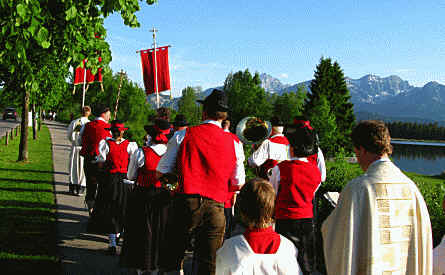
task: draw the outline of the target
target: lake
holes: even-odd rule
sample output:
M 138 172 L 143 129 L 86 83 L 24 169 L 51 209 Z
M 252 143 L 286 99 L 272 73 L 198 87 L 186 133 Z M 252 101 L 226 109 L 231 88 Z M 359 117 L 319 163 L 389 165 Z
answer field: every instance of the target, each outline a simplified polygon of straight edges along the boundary
M 435 143 L 404 141 L 392 141 L 393 149 L 392 159 L 396 165 L 404 171 L 413 172 L 426 175 L 437 175 L 445 171 L 445 143 Z

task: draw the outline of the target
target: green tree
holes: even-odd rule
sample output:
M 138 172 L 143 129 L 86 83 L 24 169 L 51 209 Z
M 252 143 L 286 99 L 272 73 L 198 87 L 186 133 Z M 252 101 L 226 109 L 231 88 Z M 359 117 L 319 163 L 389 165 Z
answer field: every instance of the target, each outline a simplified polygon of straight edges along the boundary
M 247 116 L 255 116 L 264 119 L 269 119 L 272 115 L 273 110 L 270 97 L 261 86 L 261 81 L 258 73 L 256 72 L 253 76 L 246 68 L 245 72 L 241 71 L 234 73 L 230 73 L 227 77 L 224 84 L 224 91 L 228 94 L 229 114 L 233 126 L 235 125 L 243 118 Z
M 314 117 L 314 112 L 317 112 L 317 106 L 320 102 L 321 97 L 325 97 L 330 107 L 330 111 L 335 116 L 336 130 L 335 136 L 330 138 L 332 143 L 337 145 L 338 149 L 343 148 L 347 154 L 352 152 L 352 146 L 350 138 L 350 134 L 352 130 L 355 121 L 355 117 L 353 111 L 353 105 L 350 101 L 350 94 L 348 90 L 343 72 L 337 62 L 332 63 L 331 59 L 322 57 L 319 64 L 317 66 L 314 74 L 314 78 L 311 82 L 310 87 L 310 92 L 305 102 L 304 114 L 308 117 Z
M 0 1 L 0 7 L 2 11 L 0 15 L 1 24 L 0 47 L 0 82 L 4 85 L 6 90 L 22 97 L 22 128 L 18 160 L 27 160 L 28 156 L 27 145 L 27 136 L 28 110 L 32 95 L 49 93 L 40 89 L 41 77 L 38 72 L 44 68 L 47 72 L 46 77 L 53 76 L 57 78 L 68 71 L 70 66 L 76 67 L 81 64 L 84 59 L 88 60 L 87 66 L 95 73 L 99 67 L 112 61 L 108 43 L 104 39 L 106 32 L 104 26 L 104 18 L 114 12 L 120 12 L 125 24 L 134 27 L 140 26 L 134 13 L 140 8 L 138 0 L 92 0 L 88 1 L 68 0 L 61 1 L 37 0 L 16 0 L 14 1 Z M 102 64 L 99 64 L 98 55 L 102 56 Z M 146 0 L 147 4 L 152 4 L 155 0 Z M 57 66 L 50 65 L 53 61 Z
M 196 86 L 196 88 L 188 86 L 182 90 L 182 96 L 178 103 L 178 114 L 183 114 L 191 125 L 196 125 L 200 123 L 201 119 L 202 110 L 200 105 L 196 103 L 197 98 L 197 94 L 201 92 L 201 88 Z
M 315 128 L 318 134 L 319 138 L 320 146 L 326 156 L 331 157 L 335 156 L 335 154 L 339 149 L 335 142 L 337 139 L 337 129 L 335 115 L 331 112 L 330 105 L 325 96 L 321 95 L 314 107 L 313 111 L 309 117 L 311 121 L 311 125 Z
M 275 97 L 273 107 L 273 115 L 279 117 L 286 123 L 291 123 L 294 117 L 302 114 L 304 103 L 307 93 L 306 88 L 302 85 L 298 87 L 297 92 L 292 92 L 286 93 Z

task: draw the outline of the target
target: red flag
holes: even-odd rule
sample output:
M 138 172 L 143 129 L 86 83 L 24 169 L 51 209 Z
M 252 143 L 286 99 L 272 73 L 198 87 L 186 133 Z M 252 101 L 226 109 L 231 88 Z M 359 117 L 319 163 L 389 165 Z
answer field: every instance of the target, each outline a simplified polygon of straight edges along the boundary
M 86 74 L 86 81 L 88 84 L 96 82 L 102 82 L 102 76 L 101 74 L 102 68 L 99 68 L 97 73 L 94 76 L 91 71 L 92 70 L 87 69 Z M 85 68 L 80 67 L 76 68 L 75 72 L 75 76 L 74 85 L 82 84 L 84 83 L 85 69 L 86 60 L 83 61 L 84 67 Z M 101 57 L 99 57 L 99 62 L 101 62 Z
M 158 88 L 158 92 L 166 91 L 170 89 L 170 78 L 169 74 L 168 51 L 168 46 L 164 47 L 160 47 L 156 49 L 156 67 Z M 142 71 L 146 94 L 150 94 L 155 93 L 154 60 L 154 49 L 149 49 L 147 50 L 142 50 L 141 53 Z

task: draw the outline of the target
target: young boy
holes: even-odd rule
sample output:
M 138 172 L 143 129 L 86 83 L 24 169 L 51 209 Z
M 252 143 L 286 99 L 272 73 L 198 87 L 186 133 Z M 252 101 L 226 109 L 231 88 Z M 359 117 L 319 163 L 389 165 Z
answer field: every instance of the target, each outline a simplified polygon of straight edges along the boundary
M 321 177 L 320 172 L 314 161 L 311 161 L 307 158 L 317 152 L 317 147 L 315 141 L 315 134 L 313 130 L 307 127 L 296 127 L 295 131 L 291 132 L 287 137 L 290 143 L 290 160 L 283 161 L 272 169 L 271 182 L 277 192 L 275 215 L 276 223 L 276 231 L 291 240 L 295 245 L 299 251 L 298 260 L 304 274 L 310 274 L 313 270 L 314 261 L 313 240 L 313 202 L 314 194 L 318 187 L 321 181 Z
M 216 275 L 261 274 L 269 275 L 278 274 L 302 274 L 296 258 L 298 253 L 292 242 L 275 232 L 272 227 L 275 202 L 275 193 L 270 183 L 263 179 L 256 178 L 245 184 L 239 193 L 236 205 L 239 209 L 241 218 L 247 229 L 244 234 L 235 236 L 225 241 L 223 246 L 217 251 L 216 264 Z

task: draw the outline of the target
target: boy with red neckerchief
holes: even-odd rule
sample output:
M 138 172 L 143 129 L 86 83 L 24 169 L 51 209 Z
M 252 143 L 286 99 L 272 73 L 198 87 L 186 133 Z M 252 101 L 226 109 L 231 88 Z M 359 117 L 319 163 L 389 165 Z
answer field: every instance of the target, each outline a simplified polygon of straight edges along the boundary
M 305 274 L 309 274 L 313 269 L 314 260 L 313 241 L 313 201 L 314 195 L 320 183 L 321 179 L 320 171 L 314 162 L 308 159 L 317 150 L 314 131 L 306 127 L 297 127 L 293 131 L 287 135 L 290 145 L 290 159 L 280 163 L 272 169 L 272 173 L 270 181 L 277 193 L 275 213 L 276 225 L 275 230 L 289 239 L 294 243 L 298 250 L 298 259 L 300 266 Z

